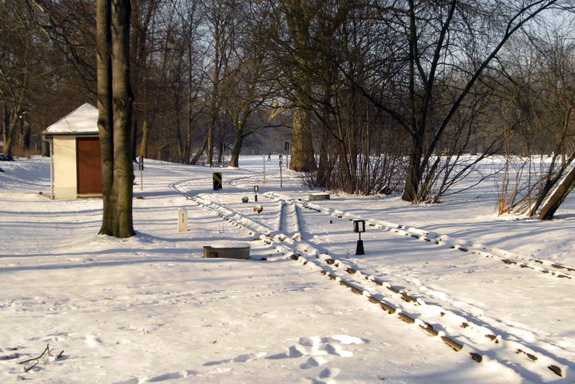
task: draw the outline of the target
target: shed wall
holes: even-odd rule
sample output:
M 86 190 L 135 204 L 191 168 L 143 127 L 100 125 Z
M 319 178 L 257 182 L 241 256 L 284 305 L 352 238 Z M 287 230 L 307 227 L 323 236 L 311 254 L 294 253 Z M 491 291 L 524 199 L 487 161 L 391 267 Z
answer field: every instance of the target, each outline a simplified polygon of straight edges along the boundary
M 77 178 L 76 155 L 76 138 L 73 136 L 54 136 L 53 141 L 54 191 L 54 198 L 59 199 L 73 199 L 77 197 Z

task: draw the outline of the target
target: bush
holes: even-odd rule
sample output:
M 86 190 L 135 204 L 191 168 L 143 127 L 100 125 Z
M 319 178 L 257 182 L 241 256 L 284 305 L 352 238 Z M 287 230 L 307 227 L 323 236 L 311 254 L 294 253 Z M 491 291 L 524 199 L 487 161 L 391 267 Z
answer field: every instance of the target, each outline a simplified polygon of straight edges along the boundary
M 12 155 L 4 154 L 5 153 L 0 153 L 0 161 L 14 161 L 14 159 Z

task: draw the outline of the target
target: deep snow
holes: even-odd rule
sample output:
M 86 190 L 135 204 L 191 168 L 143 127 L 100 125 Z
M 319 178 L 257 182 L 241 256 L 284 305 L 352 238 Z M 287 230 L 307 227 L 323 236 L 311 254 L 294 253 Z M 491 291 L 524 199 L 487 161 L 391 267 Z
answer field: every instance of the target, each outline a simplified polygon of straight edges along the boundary
M 432 383 L 484 383 L 575 382 L 575 296 L 574 244 L 575 199 L 571 197 L 556 220 L 548 222 L 495 216 L 495 182 L 489 180 L 463 193 L 444 198 L 443 204 L 412 206 L 395 197 L 361 197 L 332 194 L 329 201 L 307 201 L 309 193 L 295 174 L 283 169 L 281 186 L 276 158 L 263 169 L 264 157 L 241 157 L 242 169 L 195 167 L 148 160 L 142 184 L 135 185 L 134 218 L 137 237 L 123 240 L 97 236 L 101 218 L 101 199 L 49 200 L 49 160 L 36 158 L 1 163 L 0 184 L 0 382 L 83 383 Z M 202 259 L 203 247 L 218 241 L 250 243 L 252 260 Z M 358 234 L 353 233 L 352 219 L 365 219 L 368 225 L 363 235 L 365 256 L 354 255 Z M 178 211 L 182 207 L 188 211 L 188 231 L 177 232 Z M 211 172 L 223 172 L 224 188 L 212 191 Z M 19 364 L 40 355 L 48 344 L 53 355 Z M 253 202 L 255 185 L 259 186 L 258 203 Z M 260 214 L 253 210 L 256 204 L 264 208 Z

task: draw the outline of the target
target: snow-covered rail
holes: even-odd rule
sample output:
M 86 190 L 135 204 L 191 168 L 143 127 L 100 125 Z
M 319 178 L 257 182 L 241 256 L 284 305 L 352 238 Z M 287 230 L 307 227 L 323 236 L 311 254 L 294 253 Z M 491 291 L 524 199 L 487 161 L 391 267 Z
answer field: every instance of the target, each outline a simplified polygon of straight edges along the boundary
M 433 303 L 433 299 L 421 295 L 415 296 L 408 292 L 417 290 L 406 286 L 400 287 L 392 282 L 393 276 L 385 280 L 377 277 L 367 268 L 350 263 L 336 255 L 329 255 L 310 243 L 301 238 L 300 226 L 304 225 L 302 217 L 298 212 L 298 207 L 312 209 L 329 215 L 351 220 L 355 218 L 342 212 L 326 210 L 309 204 L 279 199 L 280 206 L 273 225 L 266 225 L 240 214 L 229 207 L 189 194 L 181 187 L 174 185 L 173 189 L 178 190 L 200 207 L 213 211 L 231 223 L 248 231 L 286 257 L 317 270 L 323 275 L 337 283 L 364 297 L 370 302 L 380 306 L 384 312 L 414 326 L 431 337 L 435 337 L 456 351 L 466 353 L 475 361 L 479 363 L 489 362 L 498 364 L 514 371 L 528 380 L 539 382 L 552 382 L 560 378 L 572 380 L 574 367 L 565 359 L 541 349 L 533 347 L 507 329 L 503 331 L 465 315 Z M 369 224 L 374 227 L 421 239 L 437 245 L 444 245 L 463 251 L 470 251 L 459 244 L 449 243 L 449 239 L 437 237 L 423 231 L 412 229 L 368 219 Z M 272 199 L 276 196 L 266 195 Z
M 295 238 L 301 237 L 300 226 L 300 219 L 297 211 L 299 207 L 292 201 L 287 201 L 283 200 L 280 200 L 281 208 L 281 213 L 279 217 L 280 224 L 279 231 L 285 233 L 286 235 L 290 235 L 290 237 Z
M 317 204 L 307 202 L 295 201 L 302 208 L 314 210 L 321 213 L 342 219 L 354 220 L 355 219 L 363 219 L 371 227 L 395 233 L 401 236 L 409 237 L 425 241 L 438 246 L 443 246 L 464 252 L 469 252 L 475 255 L 491 258 L 499 259 L 504 263 L 508 265 L 516 266 L 527 271 L 536 271 L 563 279 L 567 279 L 575 281 L 575 267 L 561 264 L 547 260 L 520 255 L 503 249 L 492 247 L 487 247 L 483 245 L 461 239 L 453 238 L 449 236 L 431 232 L 426 230 L 389 222 L 377 219 L 361 217 L 345 212 L 324 207 Z M 282 198 L 277 195 L 269 193 L 268 196 L 276 198 Z

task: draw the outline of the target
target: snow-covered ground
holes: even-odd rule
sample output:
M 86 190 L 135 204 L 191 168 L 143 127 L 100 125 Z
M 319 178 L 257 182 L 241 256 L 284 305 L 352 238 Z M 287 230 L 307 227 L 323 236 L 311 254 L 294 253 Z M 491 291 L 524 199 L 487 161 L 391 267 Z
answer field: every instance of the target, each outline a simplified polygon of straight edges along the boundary
M 137 237 L 121 240 L 99 236 L 101 199 L 49 200 L 49 160 L 36 158 L 1 163 L 0 184 L 0 382 L 75 383 L 457 383 L 575 383 L 575 365 L 575 198 L 569 198 L 556 220 L 548 222 L 495 216 L 495 183 L 489 180 L 463 193 L 444 198 L 443 204 L 412 206 L 396 197 L 360 197 L 332 194 L 330 200 L 308 201 L 309 193 L 295 174 L 283 169 L 281 183 L 277 157 L 266 163 L 262 157 L 241 157 L 241 169 L 199 167 L 147 160 L 142 184 L 135 185 L 134 218 Z M 248 243 L 251 248 L 251 260 L 203 258 L 203 248 L 222 241 Z M 363 236 L 365 255 L 355 255 L 358 234 L 353 232 L 352 219 L 367 220 Z M 178 212 L 182 207 L 188 211 L 187 231 L 178 233 Z M 223 190 L 212 191 L 212 172 L 223 172 Z M 258 203 L 254 202 L 254 186 L 259 186 Z

